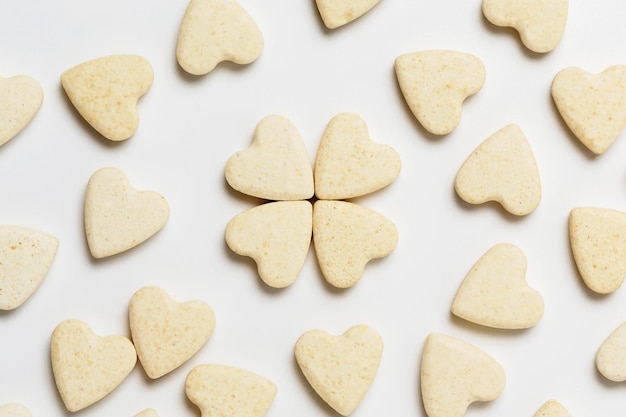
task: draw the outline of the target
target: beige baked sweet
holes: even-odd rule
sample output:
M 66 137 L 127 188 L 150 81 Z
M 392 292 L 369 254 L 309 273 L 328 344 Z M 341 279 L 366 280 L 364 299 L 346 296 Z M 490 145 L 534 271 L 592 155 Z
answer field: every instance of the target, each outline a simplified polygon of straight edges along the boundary
M 372 210 L 352 202 L 329 200 L 319 200 L 314 203 L 313 210 L 313 241 L 316 255 L 321 272 L 328 283 L 338 288 L 347 288 L 353 286 L 362 278 L 366 264 L 373 259 L 386 257 L 394 250 L 398 242 L 398 230 L 391 220 Z
M 178 302 L 174 300 L 161 288 L 154 286 L 140 288 L 132 297 L 129 304 L 129 322 L 132 340 L 136 350 L 139 361 L 149 378 L 155 379 L 171 372 L 187 361 L 201 349 L 209 339 L 215 329 L 215 318 L 214 313 L 210 306 L 199 300 L 192 300 L 184 302 Z
M 463 103 L 468 97 L 477 93 L 484 85 L 486 78 L 485 66 L 479 58 L 469 53 L 449 50 L 425 50 L 397 56 L 394 63 L 396 77 L 403 96 L 410 110 L 423 127 L 430 133 L 438 135 L 445 135 L 455 130 L 461 121 Z
M 169 206 L 165 198 L 155 191 L 137 190 L 131 186 L 129 180 L 121 170 L 111 167 L 106 167 L 98 170 L 91 176 L 88 183 L 84 203 L 84 221 L 86 237 L 90 252 L 94 258 L 105 258 L 126 251 L 144 242 L 163 228 L 169 217 Z
M 3 225 L 0 229 L 0 310 L 12 310 L 20 306 L 35 292 L 49 272 L 57 252 L 59 244 L 58 238 L 47 233 L 32 228 L 26 227 Z
M 62 73 L 61 78 L 62 85 L 70 101 L 82 117 L 97 131 L 106 138 L 112 141 L 123 141 L 135 134 L 139 124 L 139 116 L 137 108 L 138 101 L 152 86 L 154 74 L 151 64 L 143 57 L 136 55 L 111 55 L 90 60 L 73 67 Z
M 0 147 L 13 138 L 27 126 L 40 109 L 43 99 L 43 91 L 41 86 L 34 78 L 24 75 L 18 75 L 7 78 L 0 77 Z
M 626 275 L 626 213 L 622 211 L 598 207 L 576 207 L 569 212 L 569 236 L 571 249 L 576 266 L 583 281 L 592 291 L 602 294 L 607 294 L 615 291 L 621 286 Z
M 181 68 L 192 75 L 203 75 L 212 71 L 220 62 L 227 61 L 243 65 L 253 63 L 261 54 L 264 47 L 264 38 L 257 24 L 245 9 L 236 0 L 191 0 L 188 5 L 179 29 L 176 51 L 176 58 Z
M 303 200 L 310 199 L 314 194 L 314 184 L 312 164 L 299 132 L 290 120 L 282 116 L 276 115 L 271 115 L 262 119 L 257 125 L 251 147 L 233 154 L 228 160 L 225 169 L 225 177 L 229 185 L 234 189 L 247 195 L 268 200 Z
M 159 417 L 158 413 L 154 409 L 150 408 L 148 408 L 135 415 L 134 417 Z
M 468 157 L 457 172 L 454 183 L 455 190 L 461 199 L 470 204 L 480 204 L 490 201 L 496 201 L 507 211 L 513 215 L 522 216 L 529 214 L 535 210 L 541 201 L 541 181 L 535 158 L 529 143 L 521 129 L 516 124 L 509 124 L 493 134 L 480 144 Z
M 511 243 L 500 243 L 490 248 L 473 266 L 466 276 L 458 289 L 451 306 L 451 312 L 455 315 L 464 319 L 484 326 L 503 329 L 523 329 L 531 327 L 538 323 L 544 313 L 544 302 L 541 294 L 530 286 L 526 280 L 527 261 L 523 251 Z
M 484 351 L 469 343 L 455 337 L 436 333 L 432 333 L 427 336 L 423 349 L 420 376 L 421 391 L 424 408 L 428 417 L 463 417 L 469 405 L 478 401 L 484 402 L 496 400 L 504 390 L 506 382 L 506 376 L 503 367 Z
M 614 65 L 597 74 L 590 73 L 580 68 L 574 67 L 569 67 L 559 71 L 553 79 L 551 86 L 551 94 L 558 111 L 569 128 L 585 147 L 595 154 L 602 154 L 613 144 L 623 131 L 626 124 L 626 65 Z
M 344 25 L 357 19 L 366 13 L 379 3 L 380 0 L 316 0 L 316 4 L 322 20 L 327 28 L 334 29 Z
M 560 403 L 555 400 L 547 400 L 533 416 L 534 417 L 572 417 L 568 410 Z
M 365 325 L 357 325 L 350 328 L 338 336 L 332 335 L 322 330 L 311 330 L 306 332 L 299 337 L 295 345 L 295 358 L 303 374 L 316 393 L 332 408 L 340 414 L 344 416 L 350 415 L 358 406 L 368 391 L 375 377 L 379 367 L 383 350 L 383 341 L 377 330 Z
M 482 11 L 487 20 L 497 26 L 514 28 L 519 33 L 521 41 L 529 50 L 539 53 L 547 53 L 556 48 L 560 43 L 564 33 L 568 16 L 568 0 L 482 0 Z
M 598 371 L 606 378 L 615 382 L 621 382 L 626 381 L 626 322 L 621 324 L 614 330 L 613 330 L 600 346 L 596 354 L 595 361 Z
M 57 325 L 52 334 L 50 350 L 52 370 L 57 388 L 62 400 L 68 411 L 75 412 L 83 409 L 97 402 L 109 394 L 122 383 L 135 366 L 137 359 L 135 348 L 130 340 L 126 337 L 121 335 L 99 336 L 83 321 L 75 319 L 68 319 Z
M 389 185 L 398 177 L 401 167 L 401 161 L 397 152 L 390 146 L 374 142 L 370 137 L 366 123 L 361 117 L 352 113 L 340 113 L 332 118 L 325 129 L 317 151 L 314 169 L 315 194 L 317 198 L 329 200 L 334 199 L 340 200 L 353 198 L 374 192 Z
M 263 417 L 271 407 L 277 392 L 277 386 L 270 380 L 247 370 L 235 367 L 217 364 L 204 364 L 194 367 L 189 373 L 185 381 L 185 392 L 189 400 L 200 409 L 202 417 Z
M 0 405 L 0 417 L 32 417 L 32 414 L 28 408 L 21 404 L 17 403 L 8 403 Z

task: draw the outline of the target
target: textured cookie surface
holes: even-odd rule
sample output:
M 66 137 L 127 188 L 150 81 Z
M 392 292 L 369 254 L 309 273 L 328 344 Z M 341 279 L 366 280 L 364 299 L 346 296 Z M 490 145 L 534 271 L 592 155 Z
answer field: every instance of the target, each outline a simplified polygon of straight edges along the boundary
M 32 414 L 29 409 L 21 404 L 17 403 L 8 403 L 0 405 L 0 417 L 32 417 Z
M 572 417 L 568 410 L 561 404 L 555 400 L 547 400 L 541 407 L 532 417 Z
M 61 83 L 69 99 L 81 116 L 97 131 L 106 138 L 112 141 L 122 141 L 131 137 L 137 130 L 139 123 L 139 115 L 137 109 L 137 102 L 150 88 L 153 82 L 153 71 L 151 65 L 145 58 L 135 55 L 112 55 L 91 60 L 78 65 L 65 71 L 61 76 Z
M 87 242 L 93 258 L 102 258 L 114 255 L 135 247 L 149 238 L 162 229 L 169 217 L 169 205 L 163 196 L 153 191 L 140 191 L 133 188 L 125 174 L 116 168 L 106 167 L 98 170 L 91 177 L 87 186 L 84 205 L 84 219 Z
M 463 102 L 470 96 L 478 92 L 485 83 L 486 71 L 483 62 L 474 55 L 462 52 L 443 50 L 430 50 L 410 53 L 398 56 L 395 60 L 394 66 L 397 80 L 405 100 L 410 110 L 424 128 L 431 133 L 438 135 L 445 135 L 456 129 L 461 120 Z
M 0 226 L 0 310 L 11 310 L 20 306 L 34 293 L 46 276 L 56 255 L 59 243 L 57 238 L 47 233 L 30 228 L 14 226 Z
M 320 199 L 334 199 L 343 200 L 371 193 L 389 185 L 396 179 L 400 172 L 401 164 L 400 158 L 397 152 L 389 146 L 376 143 L 370 138 L 366 123 L 358 115 L 350 113 L 341 113 L 331 119 L 324 131 L 317 153 L 314 172 L 316 197 Z
M 202 417 L 263 417 L 269 409 L 277 393 L 277 386 L 271 381 L 261 376 L 246 370 L 229 366 L 214 364 L 204 364 L 191 369 L 185 381 L 185 392 L 190 401 L 200 409 Z
M 215 319 L 213 311 L 210 306 L 200 300 L 194 300 L 183 302 L 176 302 L 161 288 L 152 286 L 140 288 L 132 297 L 129 304 L 129 321 L 132 339 L 140 362 L 146 373 L 152 379 L 158 378 L 174 370 L 191 358 L 208 340 L 212 334 L 215 326 Z
M 154 409 L 150 408 L 148 408 L 135 415 L 134 417 L 159 417 L 158 413 Z
M 254 62 L 261 54 L 264 47 L 264 41 L 262 33 L 256 23 L 244 8 L 234 0 L 191 0 L 188 5 L 179 30 L 176 53 L 179 65 L 187 72 L 193 75 L 203 75 L 212 71 L 220 62 L 229 61 L 239 64 L 248 64 Z
M 626 381 L 626 323 L 622 323 L 608 336 L 600 346 L 596 354 L 595 362 L 598 370 L 605 378 L 615 382 L 621 382 Z
M 379 3 L 380 0 L 316 0 L 316 4 L 321 17 L 326 27 L 333 29 L 344 25 L 360 17 L 370 10 Z
M 593 74 L 579 68 L 573 67 L 566 68 L 557 73 L 552 82 L 551 89 L 552 98 L 561 116 L 574 135 L 594 154 L 602 154 L 612 145 L 622 132 L 626 124 L 626 66 L 620 65 L 614 65 L 597 74 Z
M 526 215 L 534 211 L 541 201 L 541 185 L 539 173 L 531 147 L 521 129 L 515 123 L 504 127 L 492 135 L 483 142 L 470 154 L 457 173 L 454 184 L 455 189 L 460 198 L 471 204 L 480 204 L 490 201 L 497 201 L 509 213 L 520 216 Z
M 8 78 L 0 77 L 0 147 L 17 135 L 33 118 L 40 108 L 43 100 L 43 91 L 39 83 L 34 79 L 28 76 L 22 75 L 19 75 Z
M 85 408 L 102 399 L 120 385 L 135 366 L 137 359 L 135 348 L 130 340 L 124 336 L 114 335 L 104 337 L 96 335 L 86 323 L 75 319 L 62 321 L 54 330 L 51 339 L 51 363 L 55 382 L 62 400 L 68 410 L 74 412 Z

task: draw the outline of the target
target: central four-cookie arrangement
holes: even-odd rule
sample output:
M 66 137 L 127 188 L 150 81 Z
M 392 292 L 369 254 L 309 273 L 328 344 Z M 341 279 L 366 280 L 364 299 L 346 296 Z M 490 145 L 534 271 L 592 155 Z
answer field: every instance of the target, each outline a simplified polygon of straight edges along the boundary
M 358 284 L 371 260 L 392 254 L 399 240 L 397 227 L 386 216 L 349 200 L 379 191 L 393 183 L 401 171 L 401 158 L 394 149 L 371 138 L 365 120 L 349 111 L 334 116 L 325 127 L 313 165 L 296 126 L 282 115 L 269 115 L 257 123 L 251 145 L 229 157 L 225 167 L 226 182 L 236 191 L 264 202 L 241 213 L 235 213 L 225 228 L 225 242 L 234 253 L 254 259 L 262 283 L 277 289 L 290 286 L 299 277 L 312 244 L 324 280 L 341 290 Z M 210 338 L 216 324 L 212 309 L 202 301 L 175 302 L 159 287 L 141 287 L 129 302 L 130 336 L 97 336 L 83 320 L 67 319 L 51 332 L 51 362 L 57 389 L 68 411 L 77 412 L 104 398 L 122 382 L 139 361 L 148 377 L 155 380 L 177 369 L 195 355 Z M 315 392 L 337 413 L 348 416 L 358 407 L 374 380 L 383 354 L 383 340 L 375 329 L 357 323 L 339 336 L 315 329 L 302 334 L 293 347 L 297 365 Z M 494 245 L 473 265 L 459 287 L 450 308 L 454 315 L 482 326 L 499 329 L 526 329 L 538 324 L 544 312 L 543 297 L 525 281 L 527 262 L 524 252 L 509 242 Z M 463 100 L 480 91 L 486 79 L 485 67 L 479 57 L 453 50 L 424 50 L 397 56 L 394 65 L 397 81 L 408 108 L 427 131 L 437 136 L 451 133 L 460 124 Z M 152 67 L 142 56 L 114 55 L 88 61 L 69 69 L 61 75 L 62 86 L 77 111 L 100 135 L 114 142 L 132 137 L 139 123 L 136 103 L 152 86 Z M 88 181 L 84 204 L 84 228 L 91 256 L 103 259 L 127 251 L 155 235 L 167 222 L 170 209 L 165 198 L 155 191 L 135 190 L 123 172 L 111 166 L 98 169 Z M 541 201 L 541 180 L 531 147 L 519 125 L 509 124 L 485 139 L 459 168 L 453 185 L 459 197 L 470 205 L 494 201 L 514 216 L 526 216 L 535 210 Z M 472 402 L 495 400 L 505 388 L 505 371 L 488 353 L 456 337 L 433 333 L 426 338 L 422 355 L 420 380 L 423 405 L 428 417 L 462 417 Z M 180 25 L 176 56 L 181 68 L 197 77 L 210 73 L 222 60 L 244 65 L 254 62 L 261 55 L 265 41 L 253 18 L 234 0 L 191 0 Z M 622 132 L 626 118 L 626 67 L 615 66 L 595 75 L 578 68 L 565 68 L 554 77 L 550 93 L 565 123 L 593 154 L 604 153 Z M 572 208 L 569 231 L 572 253 L 582 279 L 592 291 L 603 294 L 617 290 L 626 274 L 626 242 L 616 230 L 626 232 L 626 213 L 599 207 Z M 186 377 L 185 393 L 205 416 L 265 416 L 279 388 L 270 380 L 245 369 L 216 364 L 195 366 Z M 55 237 L 41 231 L 16 226 L 0 228 L 0 309 L 17 309 L 37 289 L 52 264 L 59 243 Z M 482 13 L 493 25 L 516 28 L 525 47 L 536 53 L 548 53 L 559 45 L 568 15 L 568 1 L 539 2 L 482 0 Z M 23 75 L 0 80 L 0 105 L 21 103 L 9 119 L 0 114 L 0 145 L 15 137 L 37 112 L 43 98 L 37 82 Z M 317 0 L 319 13 L 328 30 L 346 25 L 373 9 L 379 0 L 344 1 Z M 626 380 L 626 365 L 615 352 L 626 347 L 626 328 L 620 327 L 601 344 L 595 361 L 601 374 L 613 381 Z M 558 401 L 551 399 L 542 404 L 535 416 L 571 416 Z M 29 416 L 28 409 L 19 404 L 0 405 L 0 415 Z M 146 409 L 136 416 L 157 417 L 156 410 Z

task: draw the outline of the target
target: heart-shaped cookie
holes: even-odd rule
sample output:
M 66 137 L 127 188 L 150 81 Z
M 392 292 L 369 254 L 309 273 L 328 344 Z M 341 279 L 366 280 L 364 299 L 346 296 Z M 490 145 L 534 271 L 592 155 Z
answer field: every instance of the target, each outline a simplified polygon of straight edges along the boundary
M 249 64 L 255 61 L 261 54 L 264 47 L 264 41 L 263 36 L 259 28 L 248 12 L 234 0 L 191 0 L 188 5 L 179 30 L 176 53 L 177 60 L 182 69 L 193 75 L 203 75 L 209 73 L 222 61 L 228 61 L 238 64 Z
M 519 33 L 521 41 L 529 50 L 539 53 L 546 53 L 556 48 L 560 42 L 564 33 L 568 15 L 568 0 L 482 0 L 482 10 L 484 15 L 492 24 L 502 27 L 512 27 Z
M 352 327 L 339 336 L 332 335 L 322 330 L 311 330 L 306 332 L 299 337 L 295 345 L 295 358 L 303 374 L 311 386 L 326 403 L 341 415 L 346 416 L 352 413 L 360 403 L 369 389 L 376 375 L 383 352 L 383 342 L 378 332 L 369 326 L 357 325 Z
M 154 409 L 150 408 L 148 408 L 135 415 L 134 417 L 159 417 L 158 413 Z
M 19 75 L 8 78 L 0 77 L 0 147 L 17 135 L 33 118 L 40 109 L 43 99 L 43 91 L 39 83 L 31 77 L 23 75 Z
M 470 96 L 478 92 L 484 84 L 486 77 L 486 70 L 481 60 L 474 55 L 462 52 L 443 50 L 429 50 L 400 55 L 395 60 L 394 66 L 397 80 L 402 94 L 410 110 L 424 128 L 431 133 L 438 135 L 445 135 L 456 129 L 461 120 L 463 102 Z
M 129 304 L 129 321 L 132 338 L 139 360 L 148 377 L 156 379 L 174 370 L 191 358 L 208 340 L 212 334 L 215 326 L 215 319 L 213 311 L 205 302 L 194 300 L 183 302 L 175 302 L 163 289 L 153 286 L 140 288 L 132 297 Z
M 595 361 L 598 371 L 606 378 L 615 382 L 621 382 L 626 381 L 626 323 L 622 323 L 606 338 L 597 351 Z
M 69 99 L 81 116 L 97 131 L 106 138 L 112 141 L 122 141 L 128 139 L 136 132 L 139 122 L 139 117 L 137 109 L 137 102 L 151 87 L 153 80 L 153 71 L 149 62 L 144 57 L 133 55 L 112 55 L 87 61 L 65 71 L 61 76 L 61 83 Z
M 579 68 L 573 67 L 566 68 L 557 73 L 551 84 L 551 94 L 558 111 L 569 128 L 582 144 L 595 154 L 602 154 L 611 146 L 620 135 L 626 125 L 626 65 L 616 65 L 607 68 L 599 74 L 591 74 Z
M 268 285 L 275 288 L 283 288 L 290 285 L 297 279 L 307 256 L 312 234 L 312 204 L 307 201 L 280 201 L 260 205 L 239 214 L 232 219 L 227 225 L 225 235 L 226 242 L 230 249 L 241 256 L 248 256 L 255 260 L 260 278 Z
M 305 200 L 311 198 L 314 193 L 313 170 L 307 151 L 298 131 L 295 127 L 287 118 L 275 114 L 264 118 L 257 125 L 251 147 L 236 153 L 228 159 L 225 169 L 225 177 L 230 186 L 236 190 L 253 197 L 269 200 Z
M 126 175 L 120 170 L 110 167 L 98 169 L 91 177 L 87 186 L 84 205 L 84 217 L 86 237 L 93 258 L 101 258 L 111 256 L 123 252 L 140 244 L 158 232 L 167 222 L 169 215 L 169 206 L 164 197 L 153 191 L 138 191 L 132 188 Z
M 569 217 L 569 232 L 570 244 L 574 260 L 580 275 L 584 282 L 592 291 L 602 294 L 612 293 L 621 286 L 626 275 L 626 213 L 621 211 L 596 207 L 579 207 L 571 210 Z
M 0 405 L 0 417 L 32 417 L 32 414 L 28 408 L 18 403 L 8 403 L 6 404 Z
M 205 364 L 194 367 L 189 373 L 185 381 L 185 392 L 189 400 L 199 408 L 203 417 L 263 417 L 269 409 L 275 397 L 277 390 L 276 385 L 271 381 L 250 371 L 234 367 L 216 364 Z
M 58 239 L 50 234 L 29 228 L 16 226 L 0 226 L 0 310 L 12 310 L 23 304 L 36 290 L 46 276 L 56 255 L 59 244 Z
M 95 334 L 87 324 L 80 320 L 70 319 L 62 322 L 54 329 L 51 339 L 51 362 L 54 378 L 61 398 L 67 409 L 71 412 L 79 411 L 102 399 L 122 383 L 135 366 L 137 359 L 135 348 L 132 343 L 127 337 L 119 335 L 113 335 L 102 337 Z
M 317 153 L 314 172 L 315 194 L 318 199 L 334 199 L 343 200 L 371 193 L 389 185 L 396 179 L 400 172 L 401 162 L 398 153 L 390 146 L 378 144 L 371 140 L 366 124 L 358 115 L 350 113 L 341 113 L 331 119 L 324 131 Z
M 525 254 L 516 246 L 508 243 L 501 243 L 490 248 L 473 266 L 462 282 L 454 298 L 450 311 L 457 316 L 469 321 L 489 327 L 504 329 L 522 329 L 532 327 L 541 319 L 544 309 L 544 302 L 539 292 L 529 286 L 525 277 L 527 265 Z
M 555 400 L 547 400 L 541 407 L 532 417 L 572 417 L 568 410 L 561 404 Z
M 468 406 L 472 403 L 478 401 L 493 401 L 503 392 L 506 381 L 506 375 L 501 365 L 485 352 L 471 344 L 451 336 L 440 334 L 429 334 L 424 345 L 420 374 L 422 399 L 425 410 L 428 417 L 461 417 L 465 415 Z
M 350 202 L 319 200 L 314 203 L 313 214 L 313 240 L 315 251 L 319 266 L 324 277 L 330 284 L 338 288 L 347 288 L 353 286 L 361 279 L 366 265 L 370 260 L 387 256 L 395 249 L 398 241 L 398 231 L 394 224 L 384 216 L 372 210 Z
M 531 147 L 521 129 L 516 124 L 510 124 L 493 134 L 478 146 L 470 155 L 462 165 L 457 173 L 454 184 L 455 189 L 460 198 L 471 204 L 480 204 L 490 201 L 498 201 L 509 213 L 519 216 L 527 215 L 536 209 L 541 199 L 541 186 L 539 173 Z
M 316 0 L 317 7 L 323 22 L 327 28 L 332 29 L 342 26 L 360 17 L 370 10 L 381 1 L 379 0 Z

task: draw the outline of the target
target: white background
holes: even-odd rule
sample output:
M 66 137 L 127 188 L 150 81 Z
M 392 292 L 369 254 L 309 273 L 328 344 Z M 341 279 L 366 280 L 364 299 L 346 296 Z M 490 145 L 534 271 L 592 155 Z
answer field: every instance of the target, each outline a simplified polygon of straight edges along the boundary
M 127 307 L 132 294 L 144 285 L 159 285 L 176 300 L 202 299 L 216 311 L 216 330 L 206 346 L 185 365 L 159 380 L 148 380 L 139 364 L 113 393 L 78 414 L 91 417 L 132 416 L 150 406 L 162 416 L 200 416 L 198 409 L 186 399 L 183 387 L 188 370 L 204 362 L 240 366 L 275 381 L 279 391 L 267 416 L 333 416 L 337 414 L 316 397 L 299 372 L 293 356 L 294 343 L 301 333 L 316 327 L 338 335 L 356 323 L 377 328 L 386 344 L 377 377 L 354 416 L 424 416 L 419 389 L 419 367 L 423 343 L 429 332 L 442 332 L 475 344 L 499 361 L 507 373 L 507 387 L 496 401 L 470 406 L 467 416 L 531 416 L 549 398 L 557 399 L 575 416 L 622 416 L 626 405 L 626 385 L 608 382 L 596 370 L 593 359 L 600 344 L 626 317 L 626 288 L 607 296 L 595 295 L 584 286 L 572 261 L 567 234 L 567 215 L 576 205 L 626 209 L 626 140 L 619 138 L 605 154 L 594 157 L 570 133 L 553 106 L 548 88 L 557 71 L 574 65 L 596 73 L 611 65 L 626 63 L 626 2 L 619 0 L 572 0 L 564 38 L 556 50 L 542 56 L 527 51 L 514 30 L 497 28 L 483 18 L 479 0 L 384 0 L 362 18 L 333 31 L 324 28 L 314 1 L 240 0 L 262 30 L 266 44 L 260 59 L 248 66 L 221 64 L 207 76 L 191 77 L 180 70 L 174 57 L 177 32 L 188 2 L 184 0 L 31 0 L 0 3 L 0 77 L 28 74 L 40 82 L 45 92 L 42 107 L 30 125 L 0 149 L 0 223 L 37 228 L 59 237 L 60 247 L 49 274 L 34 295 L 18 309 L 0 313 L 0 404 L 17 401 L 28 407 L 35 417 L 68 415 L 55 388 L 49 358 L 50 332 L 66 318 L 81 318 L 99 335 L 128 334 Z M 399 231 L 400 241 L 392 255 L 369 264 L 361 281 L 349 290 L 335 290 L 324 282 L 311 251 L 299 279 L 289 288 L 273 291 L 259 280 L 253 261 L 233 254 L 224 242 L 224 227 L 233 216 L 259 202 L 231 190 L 224 180 L 223 166 L 230 155 L 249 146 L 256 123 L 269 114 L 284 114 L 298 129 L 313 160 L 323 130 L 332 116 L 345 111 L 357 113 L 367 122 L 372 139 L 395 147 L 402 159 L 402 173 L 392 185 L 358 201 L 393 220 Z M 545 297 L 545 315 L 535 327 L 524 331 L 493 331 L 453 318 L 448 310 L 457 287 L 474 262 L 492 245 L 506 241 L 521 247 L 528 259 L 527 281 Z M 88 59 L 119 53 L 140 54 L 151 62 L 155 75 L 153 87 L 139 102 L 140 126 L 133 138 L 116 144 L 103 139 L 76 114 L 60 86 L 60 73 Z M 90 257 L 84 236 L 82 206 L 86 183 L 93 172 L 106 165 L 122 169 L 136 188 L 158 190 L 172 207 L 168 223 L 156 236 L 129 252 L 97 262 Z M 476 54 L 484 63 L 488 74 L 483 89 L 464 103 L 462 120 L 455 132 L 439 138 L 426 133 L 408 110 L 394 78 L 393 63 L 397 55 L 427 49 L 450 49 Z M 453 190 L 454 175 L 469 153 L 483 140 L 508 123 L 518 123 L 528 138 L 540 169 L 543 197 L 536 211 L 522 219 L 507 215 L 496 203 L 471 207 L 461 201 Z

